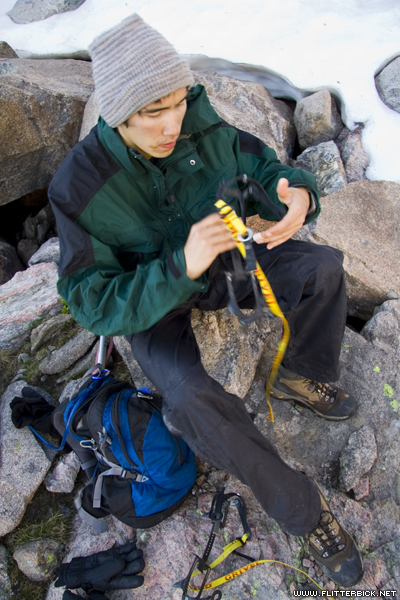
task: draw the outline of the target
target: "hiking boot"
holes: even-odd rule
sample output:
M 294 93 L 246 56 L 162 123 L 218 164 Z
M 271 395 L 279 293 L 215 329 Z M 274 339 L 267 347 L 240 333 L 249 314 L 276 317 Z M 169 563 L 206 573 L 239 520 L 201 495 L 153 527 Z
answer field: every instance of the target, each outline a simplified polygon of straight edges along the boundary
M 343 420 L 348 418 L 355 413 L 357 406 L 355 398 L 340 388 L 330 384 L 317 382 L 303 377 L 294 373 L 288 369 L 280 366 L 274 383 L 271 390 L 271 394 L 276 398 L 286 400 L 293 400 L 309 408 L 318 415 L 329 420 Z
M 343 587 L 351 587 L 358 583 L 363 577 L 363 567 L 361 557 L 357 547 L 354 541 L 348 533 L 341 527 L 331 511 L 326 501 L 320 491 L 321 503 L 321 512 L 320 519 L 316 527 L 306 535 L 309 545 L 310 552 L 316 561 L 329 578 L 337 584 Z

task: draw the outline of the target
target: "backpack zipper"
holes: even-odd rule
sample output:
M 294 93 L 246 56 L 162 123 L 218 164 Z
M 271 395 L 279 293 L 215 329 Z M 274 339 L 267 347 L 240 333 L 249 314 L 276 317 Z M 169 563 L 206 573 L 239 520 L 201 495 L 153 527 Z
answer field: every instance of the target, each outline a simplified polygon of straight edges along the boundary
M 119 409 L 120 399 L 124 389 L 117 394 L 117 396 L 113 402 L 112 406 L 111 415 L 111 421 L 115 432 L 118 438 L 124 456 L 127 461 L 131 465 L 137 470 L 138 466 L 134 463 L 132 461 L 128 455 L 125 445 L 124 441 L 123 441 L 120 429 L 120 422 Z

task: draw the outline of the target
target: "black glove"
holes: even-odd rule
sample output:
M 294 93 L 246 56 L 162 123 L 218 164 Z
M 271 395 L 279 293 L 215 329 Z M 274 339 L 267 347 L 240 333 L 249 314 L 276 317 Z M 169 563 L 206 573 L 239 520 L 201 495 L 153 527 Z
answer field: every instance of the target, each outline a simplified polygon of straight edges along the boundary
M 95 591 L 93 591 L 89 593 L 89 595 L 88 600 L 107 600 L 106 596 L 104 596 L 101 592 Z M 62 600 L 75 600 L 79 598 L 82 600 L 82 597 L 75 594 L 67 590 L 66 590 L 63 595 Z
M 21 391 L 22 397 L 15 397 L 9 405 L 12 411 L 11 418 L 15 427 L 19 429 L 25 426 L 32 425 L 38 431 L 51 434 L 54 437 L 60 437 L 58 432 L 52 427 L 52 414 L 56 407 L 49 404 L 41 395 L 31 388 L 25 387 Z
M 57 579 L 55 583 L 55 587 L 63 586 L 74 589 L 79 588 L 86 590 L 98 590 L 133 589 L 141 586 L 144 580 L 143 576 L 137 576 L 145 567 L 142 550 L 136 548 L 135 542 L 129 542 L 123 546 L 94 554 L 87 557 L 76 557 L 69 563 L 63 563 L 57 571 Z

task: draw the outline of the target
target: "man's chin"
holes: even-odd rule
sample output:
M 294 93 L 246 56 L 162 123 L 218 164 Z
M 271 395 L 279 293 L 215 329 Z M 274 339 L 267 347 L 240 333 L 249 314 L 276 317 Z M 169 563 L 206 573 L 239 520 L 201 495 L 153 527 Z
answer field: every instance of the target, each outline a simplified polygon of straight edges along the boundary
M 169 149 L 165 149 L 157 148 L 157 150 L 154 150 L 152 154 L 153 157 L 156 158 L 163 158 L 168 156 L 173 153 L 174 148 Z

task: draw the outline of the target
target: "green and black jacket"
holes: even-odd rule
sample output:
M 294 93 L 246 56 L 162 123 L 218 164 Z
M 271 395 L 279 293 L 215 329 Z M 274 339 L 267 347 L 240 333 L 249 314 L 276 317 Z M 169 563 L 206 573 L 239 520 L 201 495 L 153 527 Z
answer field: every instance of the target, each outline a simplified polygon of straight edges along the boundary
M 263 185 L 273 202 L 279 205 L 276 189 L 279 178 L 285 177 L 296 186 L 304 186 L 318 199 L 318 192 L 314 178 L 310 173 L 292 168 L 279 162 L 274 151 L 252 135 L 235 129 L 222 122 L 210 104 L 203 86 L 198 85 L 191 90 L 179 140 L 170 156 L 158 160 L 155 164 L 124 144 L 117 130 L 111 128 L 101 119 L 88 136 L 74 147 L 63 162 L 53 179 L 49 189 L 49 198 L 57 220 L 61 251 L 58 290 L 67 303 L 74 318 L 85 328 L 99 335 L 125 335 L 147 329 L 175 307 L 187 300 L 194 293 L 208 288 L 207 272 L 194 282 L 187 277 L 183 250 L 191 226 L 215 210 L 214 204 L 219 183 L 244 173 L 257 180 Z M 250 199 L 246 206 L 247 216 L 257 214 L 266 219 L 275 219 L 265 207 Z M 319 212 L 319 203 L 317 209 L 309 220 L 315 219 Z

